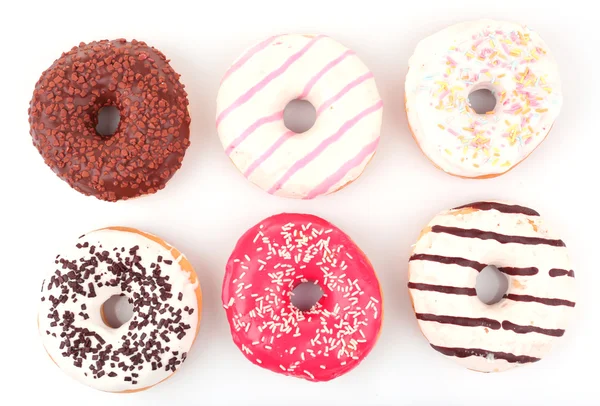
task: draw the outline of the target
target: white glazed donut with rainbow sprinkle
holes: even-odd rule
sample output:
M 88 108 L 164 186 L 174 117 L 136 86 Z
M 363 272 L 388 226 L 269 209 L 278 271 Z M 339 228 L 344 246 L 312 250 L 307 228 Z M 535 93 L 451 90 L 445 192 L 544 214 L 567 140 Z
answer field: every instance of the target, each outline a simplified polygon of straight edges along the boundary
M 547 136 L 562 107 L 562 95 L 558 67 L 546 44 L 538 34 L 527 27 L 510 22 L 487 20 L 478 20 L 453 25 L 421 41 L 410 59 L 406 82 L 406 110 L 413 135 L 423 152 L 437 167 L 450 174 L 466 178 L 488 178 L 504 174 L 528 157 Z M 478 115 L 470 105 L 468 98 L 471 93 L 481 89 L 490 90 L 496 99 L 495 109 Z
M 379 142 L 382 117 L 382 102 L 372 74 L 354 52 L 327 36 L 290 34 L 270 37 L 248 49 L 232 65 L 223 77 L 218 95 L 216 124 L 220 138 L 226 153 L 241 172 L 253 183 L 271 194 L 292 198 L 309 199 L 335 192 L 358 178 L 375 153 Z M 314 106 L 317 116 L 314 127 L 299 135 L 285 126 L 283 116 L 286 105 L 293 100 L 306 100 Z

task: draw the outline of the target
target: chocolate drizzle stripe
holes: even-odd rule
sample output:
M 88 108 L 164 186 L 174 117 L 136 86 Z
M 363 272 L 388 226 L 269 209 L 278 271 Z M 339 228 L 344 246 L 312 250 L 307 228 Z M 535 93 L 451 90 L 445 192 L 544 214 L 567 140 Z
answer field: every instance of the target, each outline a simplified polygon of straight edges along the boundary
M 434 285 L 421 283 L 417 283 L 409 282 L 407 286 L 411 289 L 426 291 L 433 291 L 441 293 L 459 295 L 476 296 L 476 291 L 474 288 L 454 287 L 450 286 Z
M 573 270 L 569 270 L 553 268 L 549 272 L 550 277 L 555 277 L 564 276 L 575 277 L 574 271 Z
M 497 269 L 503 273 L 508 275 L 519 276 L 530 276 L 535 275 L 539 272 L 538 268 L 534 267 L 519 268 L 515 267 L 501 267 Z
M 501 328 L 501 324 L 499 321 L 487 318 L 478 318 L 460 317 L 440 315 L 429 314 L 421 313 L 416 313 L 417 319 L 425 321 L 430 321 L 439 323 L 444 324 L 451 324 L 460 326 L 471 327 L 485 327 L 490 328 L 494 330 L 498 330 Z
M 417 260 L 426 261 L 436 262 L 444 264 L 451 264 L 472 268 L 480 272 L 488 265 L 474 261 L 463 258 L 457 257 L 451 257 L 435 255 L 423 254 L 414 254 L 408 261 L 413 261 Z
M 435 262 L 446 264 L 460 265 L 459 266 L 472 268 L 480 272 L 488 265 L 460 257 L 452 257 L 435 255 L 425 254 L 414 254 L 408 261 L 413 261 L 417 260 Z M 531 276 L 536 274 L 540 271 L 535 267 L 526 267 L 522 268 L 512 267 L 502 267 L 497 270 L 508 275 Z
M 548 329 L 542 328 L 535 326 L 523 326 L 515 324 L 509 321 L 502 321 L 502 328 L 505 330 L 511 330 L 519 334 L 524 334 L 533 332 L 550 336 L 561 337 L 565 333 L 565 329 Z
M 516 355 L 511 353 L 499 352 L 495 352 L 483 349 L 471 348 L 458 348 L 438 346 L 431 344 L 432 348 L 441 353 L 447 356 L 452 356 L 460 358 L 465 358 L 473 356 L 480 357 L 498 359 L 503 359 L 510 363 L 532 363 L 541 360 L 539 358 L 523 355 Z
M 416 318 L 420 320 L 440 323 L 443 324 L 449 324 L 466 327 L 486 327 L 495 330 L 503 329 L 506 330 L 510 330 L 518 334 L 537 333 L 557 337 L 564 335 L 565 330 L 561 329 L 547 329 L 535 326 L 524 326 L 518 325 L 506 320 L 502 322 L 493 319 L 485 318 L 475 318 L 452 316 L 440 315 L 421 313 L 416 313 Z
M 503 213 L 510 214 L 522 214 L 530 216 L 540 216 L 538 212 L 529 208 L 517 205 L 509 205 L 500 203 L 492 202 L 477 202 L 457 207 L 452 210 L 457 210 L 467 208 L 471 208 L 479 210 L 495 210 Z
M 524 302 L 535 302 L 551 306 L 564 306 L 575 307 L 575 302 L 570 301 L 562 299 L 545 298 L 541 298 L 528 295 L 507 294 L 504 297 L 510 300 Z
M 565 247 L 565 243 L 561 240 L 549 239 L 534 237 L 514 236 L 501 234 L 493 232 L 474 229 L 466 229 L 436 225 L 432 227 L 432 232 L 437 233 L 444 233 L 466 238 L 474 238 L 484 240 L 494 240 L 502 244 L 513 243 L 527 245 L 548 245 L 556 247 Z

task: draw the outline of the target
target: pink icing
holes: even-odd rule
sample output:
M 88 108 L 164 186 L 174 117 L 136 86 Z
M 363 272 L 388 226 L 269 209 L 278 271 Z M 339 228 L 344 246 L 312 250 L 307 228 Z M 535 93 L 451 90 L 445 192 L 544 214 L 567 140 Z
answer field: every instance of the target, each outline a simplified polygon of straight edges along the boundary
M 312 381 L 327 381 L 343 375 L 356 367 L 373 349 L 382 327 L 382 297 L 378 279 L 366 256 L 344 232 L 319 217 L 303 214 L 279 214 L 266 219 L 248 230 L 239 240 L 227 264 L 223 283 L 222 300 L 230 324 L 233 341 L 249 361 L 271 371 Z M 312 309 L 302 312 L 291 303 L 290 296 L 295 287 L 306 280 L 316 283 L 323 289 L 324 295 Z
M 266 160 L 284 143 L 296 134 L 294 131 L 288 130 L 283 135 L 278 138 L 276 142 L 271 145 L 261 156 L 252 163 L 244 173 L 244 176 L 248 177 Z
M 244 93 L 232 104 L 221 112 L 218 116 L 216 122 L 217 128 L 221 122 L 233 111 L 251 99 L 254 95 L 287 70 L 290 66 L 304 55 L 319 39 L 324 38 L 324 36 L 316 36 L 299 51 L 291 56 L 278 68 L 267 75 L 258 83 Z
M 268 191 L 268 193 L 273 194 L 278 190 L 299 170 L 305 166 L 321 154 L 327 147 L 341 138 L 349 129 L 353 127 L 365 117 L 379 110 L 383 107 L 383 103 L 381 100 L 364 110 L 351 119 L 344 123 L 336 133 L 322 141 L 314 150 L 296 162 L 290 168 Z
M 236 62 L 230 67 L 222 78 L 221 83 L 225 81 L 228 77 L 240 68 L 250 59 L 257 53 L 268 46 L 274 39 L 279 36 L 272 36 L 257 44 L 253 47 L 246 53 Z
M 226 149 L 226 154 L 230 155 L 236 147 L 246 139 L 246 138 L 263 125 L 269 123 L 278 121 L 283 119 L 284 113 L 283 109 L 282 110 L 268 116 L 262 117 L 257 120 L 239 135 Z
M 373 72 L 367 72 L 351 82 L 347 85 L 339 92 L 334 96 L 325 102 L 318 108 L 317 112 L 317 116 L 321 115 L 323 111 L 324 111 L 328 108 L 334 103 L 343 97 L 344 95 L 357 86 L 367 80 L 373 78 Z
M 347 56 L 354 55 L 354 52 L 351 50 L 347 50 L 341 55 L 335 59 L 331 61 L 320 71 L 315 75 L 310 80 L 305 87 L 302 93 L 297 99 L 305 99 L 310 93 L 313 87 L 319 80 L 322 76 L 346 58 Z
M 320 195 L 325 193 L 338 182 L 351 170 L 362 163 L 367 157 L 375 152 L 379 142 L 379 138 L 364 147 L 357 155 L 346 162 L 334 173 L 328 177 L 320 184 L 315 188 L 309 192 L 305 199 L 312 199 Z

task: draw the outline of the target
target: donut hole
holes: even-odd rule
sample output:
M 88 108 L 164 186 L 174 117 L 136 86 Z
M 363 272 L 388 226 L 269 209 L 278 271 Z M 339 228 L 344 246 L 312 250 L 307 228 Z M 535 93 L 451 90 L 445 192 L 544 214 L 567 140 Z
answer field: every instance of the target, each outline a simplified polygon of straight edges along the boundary
M 101 306 L 101 315 L 104 323 L 108 326 L 115 329 L 120 327 L 132 318 L 133 314 L 133 306 L 125 295 L 121 294 L 122 295 L 113 295 Z
M 507 292 L 509 285 L 509 281 L 505 274 L 501 273 L 496 266 L 488 265 L 478 274 L 476 281 L 476 292 L 479 299 L 484 303 L 491 305 L 499 302 Z
M 100 135 L 104 137 L 109 137 L 115 134 L 117 130 L 120 120 L 120 113 L 118 109 L 114 106 L 106 106 L 101 108 L 98 112 L 97 119 L 96 132 Z
M 491 90 L 485 88 L 481 88 L 470 93 L 468 97 L 469 106 L 478 114 L 485 114 L 494 111 L 497 102 L 496 98 Z
M 321 287 L 315 282 L 303 282 L 294 288 L 291 293 L 291 302 L 298 310 L 303 311 L 309 311 L 316 305 L 323 295 L 323 291 Z
M 312 104 L 305 100 L 293 100 L 288 103 L 284 110 L 283 118 L 285 126 L 290 130 L 298 134 L 306 132 L 313 127 L 316 121 L 316 110 Z

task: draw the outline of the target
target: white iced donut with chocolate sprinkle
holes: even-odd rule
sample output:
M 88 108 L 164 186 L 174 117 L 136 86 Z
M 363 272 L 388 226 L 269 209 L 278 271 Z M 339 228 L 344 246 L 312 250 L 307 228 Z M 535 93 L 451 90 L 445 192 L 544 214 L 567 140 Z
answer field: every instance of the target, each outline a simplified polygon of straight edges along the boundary
M 321 35 L 300 35 L 290 34 L 270 37 L 246 50 L 231 66 L 224 76 L 218 93 L 216 127 L 226 153 L 238 169 L 254 184 L 271 194 L 292 198 L 309 199 L 335 192 L 358 178 L 375 153 L 379 142 L 382 117 L 382 102 L 372 73 L 354 52 L 331 38 Z M 286 105 L 293 100 L 307 100 L 316 109 L 316 123 L 307 131 L 299 134 L 286 128 L 283 117 Z
M 440 31 L 421 41 L 409 61 L 409 68 L 406 79 L 406 109 L 413 136 L 423 152 L 437 167 L 450 174 L 467 178 L 487 178 L 501 175 L 516 166 L 532 153 L 548 135 L 562 107 L 562 94 L 558 67 L 547 45 L 538 33 L 525 26 L 505 21 L 477 20 L 454 25 Z M 480 89 L 487 89 L 495 96 L 495 107 L 486 113 L 478 114 L 469 104 L 469 94 Z
M 539 361 L 548 353 L 558 337 L 562 336 L 575 307 L 575 279 L 565 243 L 549 229 L 537 212 L 525 207 L 492 201 L 474 203 L 440 213 L 425 227 L 413 249 L 409 264 L 409 280 L 408 287 L 419 326 L 433 348 L 470 369 L 483 372 L 496 372 Z M 508 290 L 500 301 L 491 305 L 483 303 L 477 296 L 475 285 L 478 274 L 489 265 L 493 265 L 509 279 Z
M 156 237 L 131 228 L 112 227 L 87 233 L 57 256 L 52 270 L 43 282 L 38 324 L 43 345 L 51 358 L 65 373 L 82 383 L 99 390 L 110 392 L 133 392 L 149 388 L 169 378 L 184 362 L 198 332 L 201 312 L 201 295 L 200 286 L 193 268 L 183 254 Z M 119 328 L 111 328 L 104 319 L 103 304 L 114 295 L 124 295 L 133 307 L 133 317 Z

